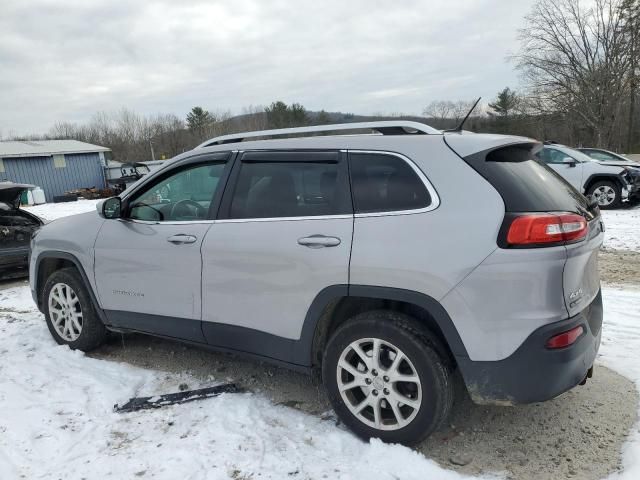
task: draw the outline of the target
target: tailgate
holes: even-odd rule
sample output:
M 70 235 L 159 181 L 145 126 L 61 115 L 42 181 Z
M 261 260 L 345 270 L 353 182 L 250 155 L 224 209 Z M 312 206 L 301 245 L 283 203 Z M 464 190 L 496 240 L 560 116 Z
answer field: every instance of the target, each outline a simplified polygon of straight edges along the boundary
M 586 240 L 573 244 L 566 245 L 567 258 L 563 274 L 563 282 L 565 302 L 570 317 L 579 313 L 590 304 L 597 294 L 600 288 L 598 265 L 598 253 L 603 241 L 603 224 L 600 215 L 589 222 L 589 232 Z

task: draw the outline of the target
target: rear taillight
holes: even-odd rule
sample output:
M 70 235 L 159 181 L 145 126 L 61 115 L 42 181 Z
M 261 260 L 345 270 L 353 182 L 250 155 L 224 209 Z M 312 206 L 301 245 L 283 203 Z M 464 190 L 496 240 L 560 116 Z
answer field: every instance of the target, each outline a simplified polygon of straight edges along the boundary
M 535 213 L 533 214 L 523 214 L 515 217 L 509 226 L 506 236 L 506 242 L 508 246 L 546 246 L 559 245 L 580 240 L 587 236 L 588 224 L 584 217 L 576 214 L 566 213 L 551 214 L 547 213 L 541 214 Z
M 570 330 L 554 336 L 549 339 L 546 343 L 546 347 L 550 349 L 557 349 L 566 347 L 572 345 L 584 332 L 584 328 L 580 325 Z

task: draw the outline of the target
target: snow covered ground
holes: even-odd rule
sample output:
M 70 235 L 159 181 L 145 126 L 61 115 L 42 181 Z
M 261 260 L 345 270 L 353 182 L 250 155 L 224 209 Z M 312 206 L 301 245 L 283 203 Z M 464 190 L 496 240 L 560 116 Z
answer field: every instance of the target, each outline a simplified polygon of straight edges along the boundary
M 197 382 L 185 376 L 135 368 L 126 364 L 94 359 L 55 344 L 33 303 L 27 285 L 0 290 L 0 357 L 6 360 L 0 363 L 0 473 L 1 479 L 34 478 L 133 478 L 137 476 L 172 479 L 177 475 L 192 479 L 320 478 L 357 479 L 461 479 L 462 475 L 443 469 L 414 450 L 377 441 L 363 443 L 332 422 L 274 404 L 257 394 L 227 394 L 220 397 L 151 411 L 116 415 L 112 409 L 114 404 L 124 402 L 133 396 L 145 396 L 176 391 L 182 382 L 196 387 Z M 640 290 L 608 289 L 604 290 L 605 312 L 604 336 L 599 361 L 630 378 L 640 387 Z M 636 428 L 624 452 L 625 471 L 614 478 L 640 479 L 640 433 Z M 211 385 L 225 378 L 210 378 Z
M 135 368 L 125 364 L 93 359 L 55 344 L 32 300 L 27 285 L 0 290 L 0 384 L 0 478 L 7 480 L 22 478 L 101 478 L 212 479 L 289 478 L 374 479 L 461 479 L 461 475 L 443 469 L 413 450 L 376 441 L 362 442 L 332 422 L 304 414 L 290 408 L 274 405 L 262 396 L 251 394 L 228 394 L 217 398 L 155 410 L 124 414 L 113 413 L 113 405 L 135 397 L 178 391 L 180 383 L 196 384 L 191 378 Z M 211 378 L 211 384 L 226 380 Z
M 632 208 L 625 209 L 602 211 L 602 215 L 605 225 L 605 236 L 604 249 L 626 250 L 640 252 L 640 204 Z

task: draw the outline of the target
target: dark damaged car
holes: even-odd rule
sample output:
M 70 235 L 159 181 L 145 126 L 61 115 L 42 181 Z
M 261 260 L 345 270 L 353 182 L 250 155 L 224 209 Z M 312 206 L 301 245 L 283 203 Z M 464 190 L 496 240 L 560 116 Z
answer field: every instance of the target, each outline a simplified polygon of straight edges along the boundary
M 33 185 L 21 184 L 9 182 L 0 182 L 0 278 L 26 275 L 31 237 L 33 233 L 43 225 L 43 220 L 32 214 L 20 209 L 20 197 L 24 191 L 34 187 Z

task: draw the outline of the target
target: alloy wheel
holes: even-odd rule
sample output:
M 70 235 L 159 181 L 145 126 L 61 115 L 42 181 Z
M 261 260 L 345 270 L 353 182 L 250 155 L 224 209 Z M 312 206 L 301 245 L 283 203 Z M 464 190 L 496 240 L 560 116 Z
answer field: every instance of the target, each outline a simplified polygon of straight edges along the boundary
M 593 190 L 592 196 L 597 202 L 599 206 L 608 206 L 612 204 L 615 200 L 616 196 L 615 190 L 610 186 L 606 185 L 602 185 Z
M 48 308 L 51 322 L 57 334 L 64 340 L 68 342 L 72 342 L 78 339 L 82 331 L 83 318 L 81 304 L 77 295 L 70 286 L 64 283 L 56 283 L 50 291 L 48 301 Z
M 345 348 L 340 356 L 336 371 L 338 388 L 343 401 L 353 415 L 368 426 L 381 430 L 396 430 L 406 426 L 417 416 L 422 400 L 422 386 L 415 368 L 406 354 L 393 344 L 377 338 L 365 338 L 354 341 Z

